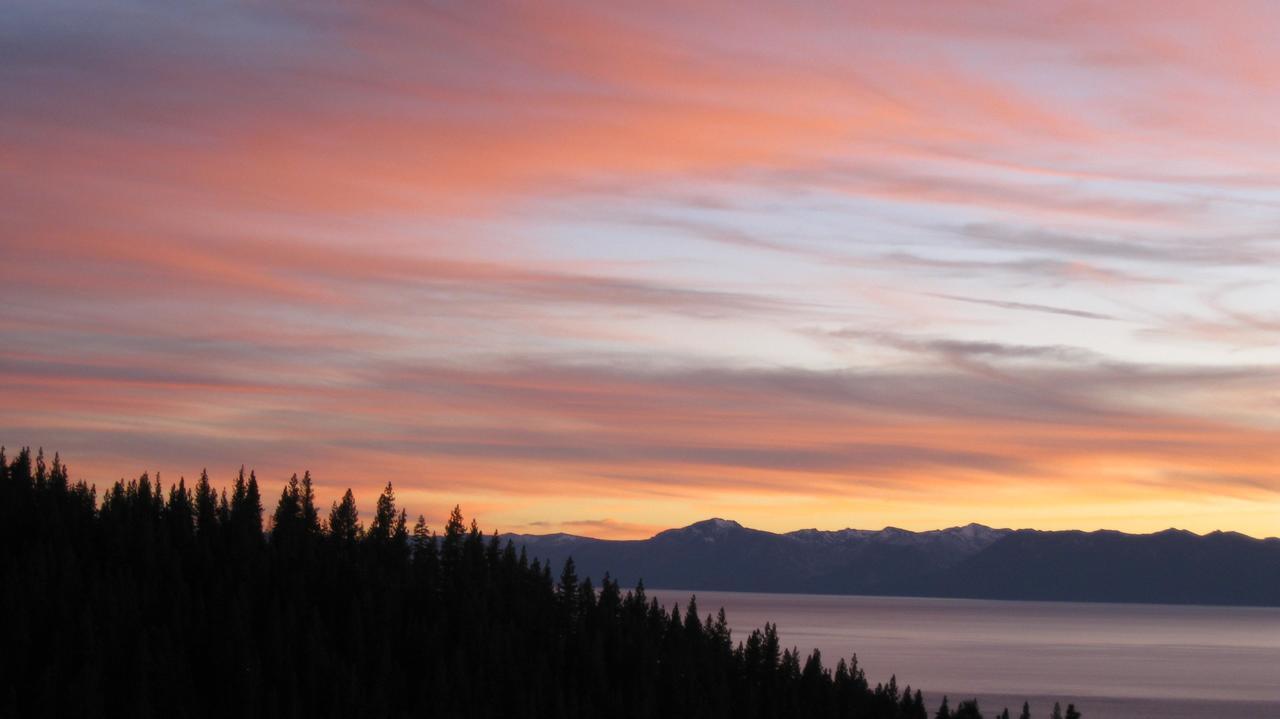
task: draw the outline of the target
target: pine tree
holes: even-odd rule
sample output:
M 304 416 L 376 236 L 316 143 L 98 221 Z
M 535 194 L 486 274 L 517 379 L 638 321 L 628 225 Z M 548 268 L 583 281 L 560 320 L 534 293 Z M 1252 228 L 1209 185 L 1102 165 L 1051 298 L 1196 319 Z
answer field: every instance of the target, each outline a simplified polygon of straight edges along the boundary
M 384 546 L 390 544 L 397 516 L 395 505 L 395 499 L 392 485 L 389 481 L 378 499 L 373 519 L 368 530 L 367 539 L 374 544 Z
M 294 473 L 282 491 L 271 521 L 273 538 L 285 540 L 293 540 L 301 533 L 302 527 L 300 488 L 298 477 Z
M 247 496 L 247 484 L 244 465 L 241 465 L 237 476 L 233 483 L 231 501 L 231 506 L 234 512 L 236 507 L 240 507 L 242 512 L 245 505 Z
M 564 563 L 557 589 L 558 600 L 572 612 L 576 607 L 579 584 L 573 559 L 569 556 Z
M 691 642 L 696 642 L 702 637 L 702 625 L 699 619 L 699 612 L 696 600 L 696 595 L 691 595 L 686 608 L 684 631 L 687 640 Z
M 210 535 L 216 530 L 217 520 L 217 501 L 214 493 L 210 486 L 207 470 L 202 470 L 201 475 L 196 487 L 195 503 L 196 507 L 196 527 L 201 535 Z
M 180 478 L 179 482 L 175 485 L 171 486 L 165 513 L 166 520 L 170 527 L 175 543 L 179 543 L 193 534 L 194 526 L 194 510 L 189 492 L 186 488 L 184 479 Z M 58 462 L 55 457 L 55 467 Z
M 913 716 L 914 710 L 914 700 L 909 685 L 902 695 L 899 704 L 899 714 L 904 718 Z
M 1081 719 L 1082 715 L 1076 708 L 1074 704 L 1069 703 L 1065 715 L 1065 719 Z
M 337 541 L 342 544 L 352 544 L 359 540 L 363 534 L 363 528 L 359 520 L 359 515 L 352 491 L 347 489 L 340 502 L 333 503 L 329 518 L 329 534 Z
M 262 535 L 262 522 L 263 508 L 260 491 L 255 472 L 251 471 L 247 487 L 245 506 L 246 525 L 247 529 L 255 539 L 260 539 Z
M 728 625 L 727 616 L 723 607 L 720 607 L 717 616 L 711 635 L 715 639 L 717 644 L 724 650 L 730 649 L 732 645 L 732 641 L 731 632 Z M 613 589 L 616 594 L 617 588 L 617 584 L 613 583 Z
M 314 490 L 312 484 L 312 479 L 309 471 L 305 471 L 301 483 L 301 489 L 299 495 L 299 499 L 301 507 L 301 516 L 303 532 L 308 536 L 319 534 L 321 530 L 318 511 L 316 507 Z
M 1031 714 L 1029 706 L 1029 703 L 1024 701 L 1024 703 L 1019 719 L 1031 719 Z
M 412 547 L 415 558 L 420 552 L 425 551 L 428 545 L 432 540 L 432 536 L 425 521 L 425 517 L 421 513 L 418 517 L 412 532 Z
M 948 698 L 944 696 L 943 700 L 935 716 L 935 719 L 952 719 L 952 715 L 949 706 Z
M 22 447 L 10 466 L 10 478 L 23 487 L 29 487 L 34 484 L 31 469 L 31 457 L 29 447 Z
M 392 530 L 392 542 L 395 547 L 400 548 L 407 547 L 408 532 L 407 527 L 407 514 L 405 510 L 401 509 Z
M 776 624 L 766 623 L 763 636 L 762 651 L 762 662 L 764 667 L 768 670 L 774 669 L 780 662 L 780 643 L 777 633 Z
M 1051 716 L 1051 719 L 1063 719 L 1063 717 L 1059 703 L 1055 702 Z
M 66 468 L 62 463 L 59 454 L 55 452 L 53 463 L 50 469 L 49 478 L 49 483 L 51 488 L 56 496 L 60 496 L 66 493 L 68 486 L 68 476 Z
M 459 506 L 455 505 L 445 526 L 441 552 L 441 558 L 446 567 L 456 566 L 461 561 L 462 544 L 465 534 L 465 526 L 462 513 Z
M 914 697 L 914 702 L 913 713 L 905 719 L 927 719 L 927 711 L 921 690 L 916 690 Z M 859 670 L 859 676 L 861 676 L 861 670 Z M 862 683 L 865 685 L 865 679 Z
M 34 478 L 34 483 L 37 488 L 44 488 L 47 482 L 48 473 L 43 450 L 41 446 L 38 450 L 35 466 L 36 470 Z
M 216 512 L 217 519 L 216 524 L 222 527 L 229 527 L 232 522 L 232 516 L 227 494 L 224 487 L 220 495 L 218 506 Z
M 251 471 L 246 481 L 244 467 L 242 466 L 233 486 L 233 491 L 230 507 L 230 523 L 237 542 L 243 552 L 246 548 L 260 543 L 262 539 L 262 517 L 263 511 L 260 492 L 255 474 Z

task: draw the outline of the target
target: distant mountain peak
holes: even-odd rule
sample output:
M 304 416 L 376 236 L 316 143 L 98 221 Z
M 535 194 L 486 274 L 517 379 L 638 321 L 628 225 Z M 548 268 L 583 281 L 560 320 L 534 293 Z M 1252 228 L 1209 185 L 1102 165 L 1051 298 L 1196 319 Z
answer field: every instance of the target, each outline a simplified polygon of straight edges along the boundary
M 672 529 L 661 532 L 654 537 L 698 537 L 708 541 L 713 541 L 718 538 L 734 532 L 741 531 L 745 529 L 741 524 L 735 521 L 716 517 L 699 521 L 681 528 Z
M 978 523 L 970 523 L 962 526 L 952 527 L 942 531 L 955 535 L 962 536 L 968 538 L 983 538 L 1008 532 L 1010 530 L 998 530 L 986 525 Z
M 711 518 L 698 523 L 696 524 L 709 525 L 721 528 L 742 528 L 741 524 L 734 520 L 730 520 L 716 517 L 717 518 Z
M 701 531 L 723 531 L 744 528 L 738 521 L 714 517 L 698 521 L 679 529 L 678 531 L 688 530 Z

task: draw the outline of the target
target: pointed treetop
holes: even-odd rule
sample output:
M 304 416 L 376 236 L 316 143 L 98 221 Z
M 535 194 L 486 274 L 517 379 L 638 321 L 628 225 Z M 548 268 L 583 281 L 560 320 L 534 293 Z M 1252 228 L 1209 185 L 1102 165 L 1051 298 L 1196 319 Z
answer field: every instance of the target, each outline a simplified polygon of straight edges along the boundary
M 345 543 L 353 543 L 363 535 L 363 528 L 359 521 L 359 515 L 352 491 L 348 488 L 340 502 L 335 502 L 332 506 L 329 519 L 329 528 L 331 536 L 338 541 Z

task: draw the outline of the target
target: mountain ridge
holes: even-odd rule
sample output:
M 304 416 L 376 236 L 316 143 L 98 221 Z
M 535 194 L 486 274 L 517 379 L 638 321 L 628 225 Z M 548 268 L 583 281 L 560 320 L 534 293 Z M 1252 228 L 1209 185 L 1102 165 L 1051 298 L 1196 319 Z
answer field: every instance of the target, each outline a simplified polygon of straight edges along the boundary
M 658 532 L 647 539 L 608 540 L 561 533 L 548 535 L 504 534 L 534 557 L 558 563 L 572 556 L 581 575 L 599 578 L 606 572 L 621 582 L 699 590 L 888 595 L 964 598 L 1280 606 L 1280 538 L 1260 539 L 1234 532 L 1216 531 L 1201 535 L 1175 527 L 1143 535 L 1110 530 L 1046 530 L 995 528 L 976 523 L 918 532 L 899 528 L 822 530 L 809 528 L 780 533 L 750 528 L 732 520 L 717 517 Z

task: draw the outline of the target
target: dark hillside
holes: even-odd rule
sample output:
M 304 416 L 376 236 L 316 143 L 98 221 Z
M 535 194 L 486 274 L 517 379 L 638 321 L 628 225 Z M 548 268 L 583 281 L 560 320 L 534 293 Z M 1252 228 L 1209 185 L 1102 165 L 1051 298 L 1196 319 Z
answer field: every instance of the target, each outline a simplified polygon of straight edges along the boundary
M 625 592 L 605 574 L 595 584 L 571 562 L 552 567 L 464 522 L 457 509 L 437 535 L 420 519 L 411 527 L 388 484 L 366 526 L 350 493 L 323 513 L 315 504 L 309 475 L 293 479 L 281 490 L 264 526 L 264 499 L 254 473 L 239 472 L 229 490 L 216 491 L 207 478 L 165 486 L 147 476 L 110 486 L 100 497 L 95 487 L 70 483 L 64 465 L 23 450 L 10 462 L 0 454 L 0 717 L 495 717 L 673 717 L 922 719 L 929 715 L 919 693 L 889 685 L 869 687 L 855 660 L 826 665 L 816 651 L 807 657 L 780 646 L 774 626 L 734 640 L 723 616 L 688 607 L 662 608 L 639 588 Z M 751 554 L 769 550 L 768 537 L 742 530 Z M 752 566 L 749 556 L 726 569 L 725 578 Z M 675 535 L 652 540 L 681 546 L 687 537 Z M 701 560 L 728 559 L 712 548 Z

